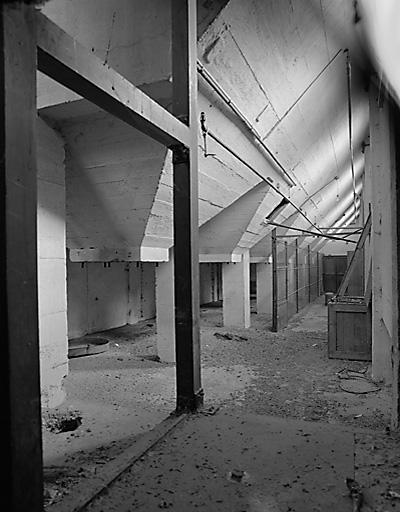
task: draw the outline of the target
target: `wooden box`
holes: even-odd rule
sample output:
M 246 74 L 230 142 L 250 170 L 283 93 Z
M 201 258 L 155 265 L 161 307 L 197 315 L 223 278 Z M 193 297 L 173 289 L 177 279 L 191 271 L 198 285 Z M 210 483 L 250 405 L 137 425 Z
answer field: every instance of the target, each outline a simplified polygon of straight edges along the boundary
M 329 358 L 370 361 L 372 357 L 371 345 L 372 341 L 371 330 L 371 310 L 363 298 L 343 296 L 339 298 L 335 298 L 328 303 L 328 354 Z

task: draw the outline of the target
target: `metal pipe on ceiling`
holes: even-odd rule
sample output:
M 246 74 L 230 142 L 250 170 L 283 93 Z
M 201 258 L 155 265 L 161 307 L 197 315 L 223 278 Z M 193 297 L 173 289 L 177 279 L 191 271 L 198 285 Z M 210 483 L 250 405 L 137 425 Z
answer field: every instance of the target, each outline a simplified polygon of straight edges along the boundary
M 302 233 L 308 234 L 308 235 L 320 238 L 326 238 L 340 241 L 344 241 L 353 243 L 357 243 L 355 241 L 347 240 L 343 238 L 338 237 L 322 233 L 317 233 L 312 231 L 294 227 L 287 226 L 279 223 L 266 221 L 265 223 L 269 225 L 272 225 L 278 227 L 285 228 L 285 229 L 298 231 Z M 282 235 L 280 236 L 284 236 L 286 235 Z
M 347 53 L 346 63 L 347 77 L 348 106 L 348 113 L 349 135 L 349 145 L 350 151 L 351 169 L 353 189 L 354 211 L 355 215 L 356 213 L 357 209 L 356 200 L 357 202 L 356 182 L 354 166 L 354 152 L 353 139 L 352 116 L 352 106 L 351 87 L 351 83 L 352 78 L 351 73 L 351 66 L 350 53 L 348 49 L 343 50 Z
M 208 136 L 214 140 L 218 144 L 233 156 L 251 171 L 258 177 L 262 180 L 269 184 L 269 186 L 290 204 L 308 223 L 316 229 L 319 230 L 319 229 L 296 204 L 276 187 L 273 183 L 272 178 L 266 177 L 264 176 L 258 171 L 226 144 L 217 136 L 207 128 L 205 116 L 204 112 L 201 112 L 200 123 L 202 132 L 204 137 Z
M 288 185 L 295 186 L 296 184 L 283 166 L 267 146 L 258 132 L 226 92 L 203 65 L 199 60 L 197 66 L 198 73 L 232 111 L 242 122 L 260 145 L 267 153 L 274 164 L 274 166 L 282 176 Z

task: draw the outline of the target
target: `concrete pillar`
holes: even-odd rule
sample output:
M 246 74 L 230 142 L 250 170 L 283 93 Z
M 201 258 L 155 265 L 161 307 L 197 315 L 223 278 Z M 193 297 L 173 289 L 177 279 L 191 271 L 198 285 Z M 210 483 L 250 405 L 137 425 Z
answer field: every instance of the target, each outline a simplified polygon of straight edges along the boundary
M 245 250 L 242 254 L 242 258 L 241 262 L 233 263 L 223 263 L 223 320 L 224 326 L 241 327 L 247 328 L 250 327 L 250 259 L 249 250 Z
M 67 298 L 66 279 L 65 183 L 64 152 L 64 144 L 54 131 L 39 118 L 37 122 L 37 163 L 38 167 L 37 192 L 38 205 L 37 218 L 38 260 L 38 297 L 41 376 L 41 393 L 42 403 L 45 408 L 54 407 L 62 403 L 65 397 L 65 392 L 63 388 L 63 381 L 68 372 Z
M 157 336 L 157 349 L 158 355 L 163 362 L 176 362 L 175 347 L 175 315 L 174 292 L 174 269 L 173 254 L 171 250 L 169 261 L 160 263 L 156 266 L 155 286 L 156 290 L 156 314 Z
M 379 93 L 375 86 L 370 89 L 370 158 L 372 185 L 372 234 L 371 241 L 372 263 L 372 289 L 373 293 L 372 308 L 372 375 L 375 380 L 390 382 L 392 377 L 391 362 L 391 355 L 393 328 L 393 314 L 392 310 L 393 298 L 393 261 L 392 254 L 393 232 L 392 194 L 395 188 L 393 182 L 393 162 L 391 156 L 391 141 L 389 115 L 389 107 L 386 99 L 380 104 Z
M 206 304 L 211 302 L 214 300 L 213 293 L 213 284 L 212 273 L 213 269 L 211 263 L 200 263 L 200 304 Z
M 272 264 L 266 262 L 256 263 L 256 274 L 257 284 L 256 288 L 257 292 L 257 313 L 272 316 Z
M 128 285 L 128 324 L 135 324 L 140 321 L 142 317 L 141 312 L 141 296 L 142 292 L 141 287 L 141 274 L 142 272 L 141 267 L 141 263 L 137 262 L 129 262 Z

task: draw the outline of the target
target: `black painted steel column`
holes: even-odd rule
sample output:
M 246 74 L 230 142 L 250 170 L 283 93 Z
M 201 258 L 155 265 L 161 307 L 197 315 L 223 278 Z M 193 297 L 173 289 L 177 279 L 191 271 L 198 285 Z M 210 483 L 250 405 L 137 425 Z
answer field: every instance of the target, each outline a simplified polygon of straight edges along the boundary
M 1 263 L 0 267 L 2 304 L 1 315 L 1 329 L 3 349 L 0 369 L 1 373 L 3 444 L 2 454 L 3 506 L 8 510 L 22 512 L 43 512 L 41 423 L 37 291 L 37 253 L 36 230 L 37 196 L 36 191 L 36 44 L 34 14 L 33 8 L 22 1 L 0 5 L 1 45 L 1 102 L 1 132 L 0 136 L 1 152 L 1 216 Z
M 276 228 L 274 228 L 271 235 L 272 245 L 272 311 L 273 315 L 272 322 L 272 331 L 277 333 L 278 329 L 278 291 L 277 260 L 277 239 Z
M 393 299 L 394 303 L 393 326 L 394 335 L 393 336 L 392 359 L 393 378 L 392 387 L 392 411 L 391 424 L 393 429 L 400 430 L 400 301 L 399 297 L 400 289 L 400 177 L 400 111 L 399 107 L 395 101 L 391 101 L 391 126 L 393 130 L 393 135 L 395 162 L 394 184 L 395 196 L 393 203 L 393 218 L 395 221 L 395 225 L 392 231 L 394 240 L 392 245 L 393 249 L 392 253 L 394 261 L 393 264 Z
M 177 411 L 194 410 L 203 402 L 203 392 L 201 386 L 199 318 L 199 267 L 198 244 L 198 173 L 197 150 L 197 39 L 196 0 L 171 0 L 172 10 L 172 52 L 173 100 L 172 113 L 191 128 L 192 136 L 191 146 L 188 148 L 182 145 L 173 147 L 174 227 L 174 246 L 175 328 L 177 397 Z

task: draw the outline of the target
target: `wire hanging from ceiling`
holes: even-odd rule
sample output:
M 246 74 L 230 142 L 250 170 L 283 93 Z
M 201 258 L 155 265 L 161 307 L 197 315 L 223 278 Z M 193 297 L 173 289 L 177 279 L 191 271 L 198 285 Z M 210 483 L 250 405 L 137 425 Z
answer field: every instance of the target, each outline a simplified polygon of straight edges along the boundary
M 358 195 L 356 191 L 356 182 L 354 164 L 354 148 L 353 143 L 352 110 L 352 106 L 351 87 L 352 83 L 351 66 L 350 53 L 348 49 L 343 50 L 347 53 L 346 63 L 347 77 L 348 104 L 348 118 L 349 140 L 350 157 L 351 165 L 351 170 L 353 190 L 354 212 L 357 216 L 357 199 Z

